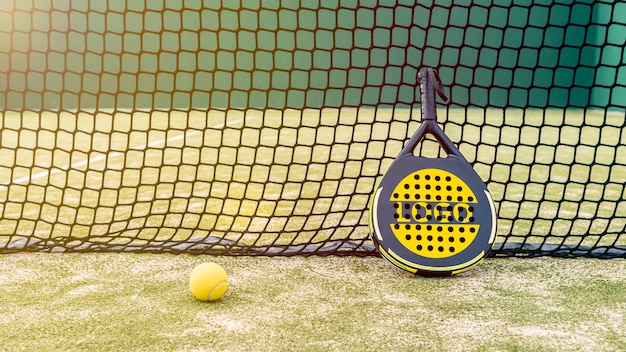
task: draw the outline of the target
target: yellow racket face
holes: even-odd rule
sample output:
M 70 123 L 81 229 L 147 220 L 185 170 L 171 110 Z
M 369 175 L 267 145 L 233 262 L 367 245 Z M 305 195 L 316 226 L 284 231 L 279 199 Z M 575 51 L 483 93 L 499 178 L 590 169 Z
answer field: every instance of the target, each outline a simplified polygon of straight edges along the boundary
M 425 275 L 451 275 L 465 270 L 480 261 L 489 251 L 494 243 L 496 219 L 493 202 L 484 183 L 467 162 L 451 157 L 444 159 L 427 159 L 416 157 L 403 157 L 398 164 L 404 169 L 391 168 L 379 185 L 372 199 L 370 210 L 370 220 L 372 236 L 382 255 L 398 267 Z
M 444 258 L 452 256 L 466 249 L 474 240 L 480 228 L 473 215 L 474 206 L 477 202 L 477 197 L 467 184 L 461 179 L 452 173 L 438 169 L 422 169 L 406 176 L 394 189 L 389 200 L 396 210 L 394 217 L 397 222 L 390 224 L 391 231 L 402 245 L 410 251 L 423 257 L 430 258 Z

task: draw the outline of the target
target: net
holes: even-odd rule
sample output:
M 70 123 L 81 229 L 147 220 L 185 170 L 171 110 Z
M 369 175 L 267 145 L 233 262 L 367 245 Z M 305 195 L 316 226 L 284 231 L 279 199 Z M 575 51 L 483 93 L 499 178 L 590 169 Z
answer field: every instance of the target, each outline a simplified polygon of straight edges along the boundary
M 451 99 L 438 113 L 444 129 L 488 185 L 498 209 L 499 221 L 494 255 L 532 255 L 626 257 L 625 213 L 626 147 L 625 123 L 626 97 L 626 4 L 607 1 L 427 1 L 416 5 L 413 1 L 320 0 L 303 2 L 180 0 L 127 2 L 11 0 L 0 3 L 0 252 L 33 251 L 136 251 L 241 255 L 376 255 L 368 234 L 368 201 L 377 182 L 419 124 L 419 88 L 415 77 L 422 66 L 436 67 Z M 418 151 L 426 156 L 441 152 L 425 143 Z

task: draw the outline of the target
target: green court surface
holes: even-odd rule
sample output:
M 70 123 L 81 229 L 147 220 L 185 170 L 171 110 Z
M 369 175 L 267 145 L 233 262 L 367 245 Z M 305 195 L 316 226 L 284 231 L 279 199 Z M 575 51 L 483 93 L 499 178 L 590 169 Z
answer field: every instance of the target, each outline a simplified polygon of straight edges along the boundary
M 381 258 L 337 257 L 213 257 L 189 255 L 109 253 L 63 254 L 20 253 L 0 256 L 0 344 L 4 350 L 43 351 L 152 351 L 157 350 L 180 351 L 502 351 L 618 351 L 626 349 L 626 299 L 626 263 L 622 260 L 535 258 L 490 258 L 475 268 L 452 278 L 437 279 L 417 277 L 394 267 Z M 229 288 L 222 300 L 214 303 L 196 301 L 188 291 L 187 281 L 192 268 L 203 261 L 216 261 L 229 273 Z

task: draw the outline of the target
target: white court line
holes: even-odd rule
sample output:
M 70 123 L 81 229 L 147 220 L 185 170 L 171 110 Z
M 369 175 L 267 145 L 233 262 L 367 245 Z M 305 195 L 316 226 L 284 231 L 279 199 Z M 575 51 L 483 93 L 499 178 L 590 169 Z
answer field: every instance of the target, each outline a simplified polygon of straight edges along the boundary
M 0 184 L 0 190 L 5 190 L 10 184 L 25 184 L 30 181 L 42 178 L 81 167 L 91 163 L 96 163 L 108 159 L 112 159 L 126 154 L 122 152 L 110 152 L 106 154 L 97 156 L 76 162 L 64 167 L 57 167 L 31 175 L 18 178 L 7 183 Z M 130 151 L 143 150 L 176 141 L 202 133 L 205 131 L 194 130 L 173 137 L 161 140 L 157 140 L 152 142 L 129 148 Z M 223 123 L 207 126 L 213 128 L 220 128 L 241 122 L 244 118 L 240 118 L 229 121 L 226 125 Z

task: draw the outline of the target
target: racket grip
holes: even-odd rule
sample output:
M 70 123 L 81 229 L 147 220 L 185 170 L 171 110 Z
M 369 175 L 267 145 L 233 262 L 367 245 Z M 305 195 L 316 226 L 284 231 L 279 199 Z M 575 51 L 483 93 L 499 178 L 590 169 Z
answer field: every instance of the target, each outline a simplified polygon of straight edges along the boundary
M 421 97 L 421 102 L 422 120 L 437 120 L 436 103 L 436 98 L 435 91 L 445 102 L 448 99 L 443 92 L 443 86 L 435 69 L 428 67 L 418 73 L 418 79 L 420 83 Z

